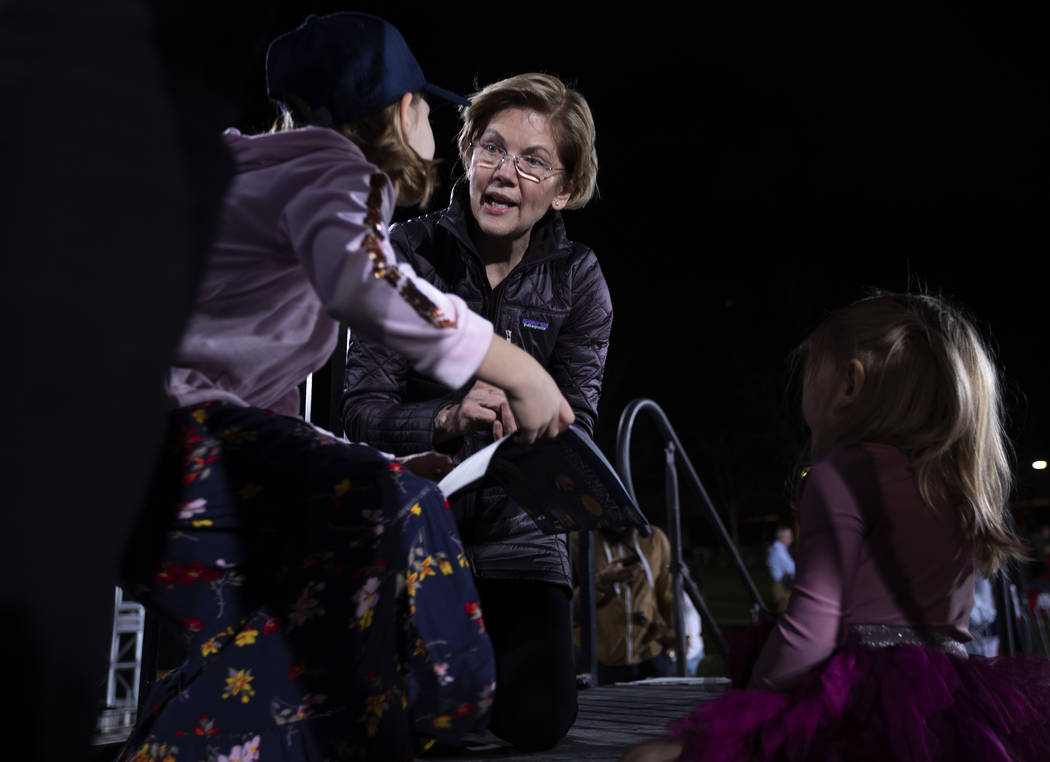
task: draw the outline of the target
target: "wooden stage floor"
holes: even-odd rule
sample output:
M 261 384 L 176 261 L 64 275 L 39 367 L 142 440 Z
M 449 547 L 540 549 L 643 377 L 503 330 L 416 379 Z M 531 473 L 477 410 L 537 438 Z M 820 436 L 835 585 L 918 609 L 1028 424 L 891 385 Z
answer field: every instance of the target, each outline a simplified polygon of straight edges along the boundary
M 579 716 L 567 737 L 551 750 L 529 753 L 517 751 L 492 738 L 490 743 L 478 742 L 455 756 L 426 756 L 421 759 L 448 762 L 468 760 L 499 760 L 503 762 L 542 762 L 614 761 L 619 759 L 632 745 L 661 736 L 670 722 L 688 713 L 696 703 L 718 697 L 728 689 L 729 682 L 727 678 L 708 677 L 704 678 L 671 678 L 586 688 L 579 690 Z
M 718 677 L 696 677 L 692 678 L 665 678 L 629 683 L 584 688 L 578 691 L 579 711 L 576 723 L 565 738 L 551 750 L 539 752 L 519 752 L 489 734 L 452 756 L 428 754 L 420 758 L 421 762 L 465 762 L 469 760 L 498 760 L 502 762 L 589 762 L 618 760 L 631 746 L 660 736 L 670 722 L 688 713 L 696 703 L 718 697 L 728 689 L 729 679 Z M 95 746 L 91 762 L 112 762 L 120 744 Z

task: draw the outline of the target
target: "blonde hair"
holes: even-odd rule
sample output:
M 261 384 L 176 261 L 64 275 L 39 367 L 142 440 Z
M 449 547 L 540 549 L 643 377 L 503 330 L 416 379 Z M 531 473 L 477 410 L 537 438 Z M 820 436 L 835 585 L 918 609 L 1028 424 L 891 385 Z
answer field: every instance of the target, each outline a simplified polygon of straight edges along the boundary
M 830 314 L 803 344 L 807 374 L 813 374 L 826 360 L 840 365 L 856 358 L 865 369 L 864 381 L 856 402 L 844 409 L 842 423 L 833 434 L 836 443 L 867 441 L 894 445 L 910 455 L 921 496 L 931 508 L 944 497 L 960 511 L 963 535 L 974 544 L 978 565 L 986 573 L 994 572 L 1007 557 L 1024 558 L 1024 550 L 1009 525 L 1005 508 L 1013 483 L 1010 453 L 1004 429 L 1004 412 L 997 369 L 991 352 L 971 322 L 960 309 L 939 298 L 922 294 L 877 293 Z
M 581 94 L 569 88 L 557 77 L 540 73 L 527 73 L 514 76 L 492 83 L 470 96 L 471 105 L 461 109 L 463 125 L 457 137 L 460 156 L 464 167 L 469 166 L 474 143 L 484 132 L 492 118 L 505 109 L 520 108 L 533 110 L 547 117 L 551 125 L 560 160 L 566 170 L 564 185 L 571 193 L 565 208 L 570 209 L 584 207 L 596 193 L 598 164 L 595 146 L 595 126 L 589 106 Z
M 426 206 L 438 182 L 437 161 L 423 158 L 404 139 L 400 113 L 400 101 L 396 101 L 382 110 L 351 123 L 324 125 L 347 137 L 361 149 L 367 159 L 390 178 L 399 204 Z M 310 107 L 294 96 L 289 96 L 286 103 L 277 103 L 282 111 L 270 132 L 278 132 L 313 123 L 308 116 Z M 414 93 L 413 100 L 424 97 L 422 93 Z

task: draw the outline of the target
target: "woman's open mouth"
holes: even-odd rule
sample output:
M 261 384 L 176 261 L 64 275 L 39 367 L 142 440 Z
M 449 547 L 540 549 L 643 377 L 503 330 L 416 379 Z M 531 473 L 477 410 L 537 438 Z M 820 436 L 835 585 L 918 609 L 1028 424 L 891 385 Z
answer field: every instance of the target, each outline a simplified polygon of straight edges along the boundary
M 515 202 L 503 196 L 491 194 L 485 194 L 483 197 L 483 204 L 486 210 L 495 213 L 501 213 L 517 206 Z

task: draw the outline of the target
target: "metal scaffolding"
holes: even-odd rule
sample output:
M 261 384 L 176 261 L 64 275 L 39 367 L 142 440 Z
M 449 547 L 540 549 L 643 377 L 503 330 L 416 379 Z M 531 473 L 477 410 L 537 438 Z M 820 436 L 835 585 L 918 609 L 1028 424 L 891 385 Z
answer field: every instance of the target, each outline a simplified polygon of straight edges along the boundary
M 121 588 L 116 586 L 114 596 L 114 618 L 105 696 L 96 727 L 95 745 L 123 742 L 128 737 L 136 722 L 142 673 L 143 651 L 146 611 L 141 604 L 124 600 Z

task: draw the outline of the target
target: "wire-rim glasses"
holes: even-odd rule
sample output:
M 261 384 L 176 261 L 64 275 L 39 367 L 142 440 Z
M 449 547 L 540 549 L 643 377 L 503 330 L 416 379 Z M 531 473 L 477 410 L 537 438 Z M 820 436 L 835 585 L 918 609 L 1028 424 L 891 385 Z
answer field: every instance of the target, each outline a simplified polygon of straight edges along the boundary
M 552 175 L 565 169 L 548 165 L 546 159 L 530 154 L 510 154 L 503 148 L 497 144 L 489 141 L 479 141 L 474 143 L 475 160 L 479 166 L 488 169 L 498 170 L 508 158 L 512 160 L 513 166 L 520 177 L 539 184 Z

